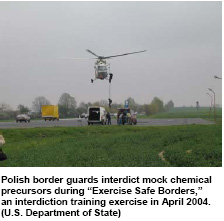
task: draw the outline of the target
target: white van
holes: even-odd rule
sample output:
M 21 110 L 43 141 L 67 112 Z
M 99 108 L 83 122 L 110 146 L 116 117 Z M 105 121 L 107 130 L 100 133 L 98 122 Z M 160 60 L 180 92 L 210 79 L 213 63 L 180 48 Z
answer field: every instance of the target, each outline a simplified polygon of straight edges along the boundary
M 88 121 L 87 119 L 88 125 L 96 123 L 98 124 L 101 123 L 102 125 L 106 124 L 106 111 L 104 107 L 103 107 L 91 106 L 93 107 L 88 107 L 88 113 L 87 111 L 88 117 Z

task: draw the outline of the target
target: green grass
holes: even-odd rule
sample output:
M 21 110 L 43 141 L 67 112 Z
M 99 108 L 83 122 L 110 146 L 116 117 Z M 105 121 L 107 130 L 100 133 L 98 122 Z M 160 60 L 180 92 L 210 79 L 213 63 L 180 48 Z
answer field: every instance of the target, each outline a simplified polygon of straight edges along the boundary
M 4 120 L 0 119 L 0 122 L 15 122 L 15 120 L 13 119 L 6 119 Z
M 214 113 L 212 108 L 211 115 L 210 117 L 209 116 L 209 107 L 200 107 L 198 111 L 195 107 L 176 107 L 166 112 L 162 112 L 154 115 L 144 116 L 138 116 L 138 118 L 198 118 L 209 119 L 209 118 L 212 120 L 214 119 Z M 216 108 L 216 116 L 217 120 L 218 120 L 222 118 L 222 108 Z
M 129 167 L 155 167 L 198 166 L 203 167 L 208 166 L 215 167 L 222 166 L 222 130 L 221 125 L 195 125 L 177 126 L 155 127 L 144 127 L 122 126 L 113 125 L 115 126 L 97 126 L 85 127 L 63 128 L 62 127 L 48 128 L 16 129 L 1 129 L 0 134 L 4 135 L 6 143 L 3 149 L 8 156 L 8 160 L 0 162 L 0 166 L 17 167 L 45 167 L 49 166 L 54 167 Z M 161 160 L 161 151 L 165 160 Z

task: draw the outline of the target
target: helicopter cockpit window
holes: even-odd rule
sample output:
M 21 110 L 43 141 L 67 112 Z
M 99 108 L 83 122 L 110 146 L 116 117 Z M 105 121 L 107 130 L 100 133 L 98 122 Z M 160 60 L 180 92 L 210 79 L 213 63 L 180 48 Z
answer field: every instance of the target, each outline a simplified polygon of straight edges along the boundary
M 101 71 L 106 71 L 106 66 L 98 66 L 98 70 Z

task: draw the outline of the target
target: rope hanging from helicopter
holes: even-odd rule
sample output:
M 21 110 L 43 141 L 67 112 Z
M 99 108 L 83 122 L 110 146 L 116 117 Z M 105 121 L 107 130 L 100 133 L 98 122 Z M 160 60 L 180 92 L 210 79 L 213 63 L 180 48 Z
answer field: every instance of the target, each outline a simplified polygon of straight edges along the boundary
M 109 83 L 109 97 L 108 102 L 109 100 L 109 107 L 111 111 L 111 102 L 112 104 L 111 95 L 111 83 Z
M 110 73 L 110 65 L 108 65 L 109 75 L 109 100 L 108 98 L 110 111 L 111 113 L 111 106 L 112 102 L 111 95 L 111 82 L 113 75 L 114 74 Z

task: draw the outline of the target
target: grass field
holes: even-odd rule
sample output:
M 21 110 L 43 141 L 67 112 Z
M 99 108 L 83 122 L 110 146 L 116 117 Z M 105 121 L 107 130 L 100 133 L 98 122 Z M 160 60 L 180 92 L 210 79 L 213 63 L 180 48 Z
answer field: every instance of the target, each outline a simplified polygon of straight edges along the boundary
M 58 127 L 52 128 L 14 129 L 1 129 L 0 134 L 4 135 L 6 143 L 3 149 L 9 158 L 5 161 L 0 162 L 0 166 L 17 167 L 40 167 L 44 166 L 59 167 L 130 167 L 218 167 L 222 166 L 222 127 L 220 123 L 217 125 L 196 125 L 176 126 L 154 127 L 112 126 L 97 126 L 85 127 L 63 128 Z
M 167 112 L 163 112 L 153 115 L 148 116 L 144 116 L 146 118 L 198 118 L 209 119 L 209 117 L 212 121 L 214 118 L 214 114 L 213 109 L 212 109 L 210 117 L 209 116 L 209 107 L 200 107 L 198 111 L 195 107 L 175 107 Z M 222 108 L 216 108 L 216 116 L 217 120 L 221 119 L 222 115 Z

